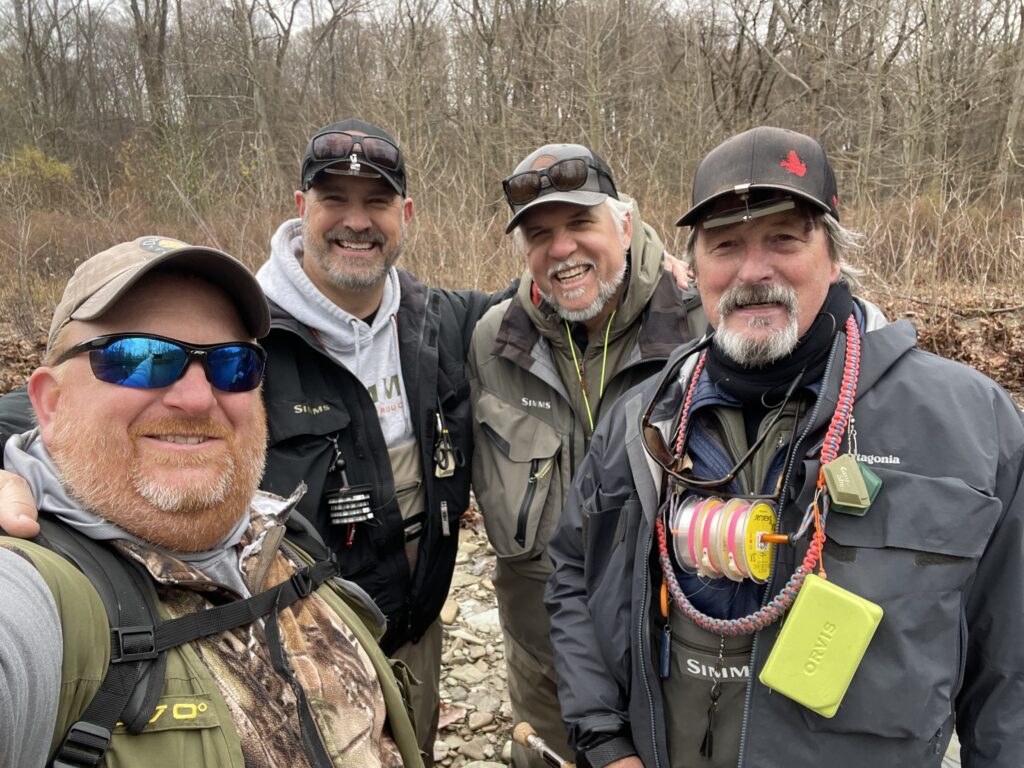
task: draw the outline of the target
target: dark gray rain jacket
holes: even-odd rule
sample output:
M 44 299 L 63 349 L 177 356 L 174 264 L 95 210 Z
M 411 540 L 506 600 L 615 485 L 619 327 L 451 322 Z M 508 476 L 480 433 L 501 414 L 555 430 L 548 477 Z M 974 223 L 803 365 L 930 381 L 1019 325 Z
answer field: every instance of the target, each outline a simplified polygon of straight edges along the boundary
M 833 513 L 827 522 L 824 558 L 829 580 L 880 605 L 886 612 L 836 715 L 829 720 L 764 687 L 757 679 L 778 634 L 778 623 L 755 635 L 740 747 L 740 768 L 813 765 L 825 758 L 829 768 L 939 766 L 955 724 L 965 768 L 1020 768 L 1024 763 L 1024 495 L 1021 490 L 1024 436 L 1021 413 L 1001 387 L 972 369 L 917 349 L 913 326 L 903 321 L 864 333 L 860 382 L 854 407 L 859 455 L 885 482 L 864 518 Z M 580 757 L 597 766 L 635 750 L 648 768 L 669 767 L 661 690 L 652 659 L 650 608 L 660 578 L 652 529 L 659 501 L 660 469 L 648 457 L 641 442 L 641 417 L 665 372 L 624 395 L 596 432 L 549 548 L 556 569 L 546 592 L 563 714 Z M 823 435 L 834 410 L 843 368 L 845 335 L 840 333 L 815 406 L 804 419 L 785 489 L 779 530 L 795 531 L 815 488 Z M 775 596 L 806 553 L 806 541 L 795 547 L 777 547 L 775 571 L 764 598 Z M 671 382 L 652 415 L 664 433 L 678 419 L 683 384 Z M 692 345 L 679 350 L 666 366 L 692 350 Z M 694 358 L 683 369 L 688 379 Z

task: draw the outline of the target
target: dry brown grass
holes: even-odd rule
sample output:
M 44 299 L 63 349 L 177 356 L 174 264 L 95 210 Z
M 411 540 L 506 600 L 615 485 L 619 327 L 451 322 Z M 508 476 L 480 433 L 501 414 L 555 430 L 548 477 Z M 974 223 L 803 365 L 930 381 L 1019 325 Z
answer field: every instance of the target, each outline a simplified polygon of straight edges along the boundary
M 1016 393 L 1024 392 L 1024 201 L 1000 207 L 921 197 L 914 200 L 859 206 L 844 211 L 844 223 L 865 233 L 865 247 L 854 261 L 865 270 L 865 293 L 884 308 L 890 317 L 908 317 L 919 327 L 922 347 L 974 365 Z M 10 330 L 3 367 L 19 379 L 32 354 L 68 276 L 79 261 L 117 242 L 148 234 L 161 234 L 224 248 L 256 269 L 267 257 L 269 239 L 280 222 L 293 214 L 286 192 L 280 191 L 285 204 L 259 203 L 267 195 L 253 193 L 248 201 L 238 194 L 215 197 L 201 211 L 184 196 L 177 196 L 180 205 L 155 206 L 139 189 L 131 194 L 121 192 L 104 202 L 80 193 L 56 205 L 29 207 L 4 194 L 0 230 L 0 311 Z M 418 195 L 402 264 L 427 282 L 445 287 L 496 290 L 522 271 L 522 261 L 503 232 L 508 213 L 499 197 L 485 198 L 451 189 L 427 188 Z M 670 251 L 682 253 L 687 232 L 672 225 L 684 205 L 655 188 L 638 195 L 644 218 L 661 233 Z

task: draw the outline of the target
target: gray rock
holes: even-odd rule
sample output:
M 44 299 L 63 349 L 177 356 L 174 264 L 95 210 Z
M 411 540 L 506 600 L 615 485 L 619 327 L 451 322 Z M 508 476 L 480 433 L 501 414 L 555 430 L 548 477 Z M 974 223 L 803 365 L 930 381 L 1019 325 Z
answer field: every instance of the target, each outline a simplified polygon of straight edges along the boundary
M 494 718 L 493 714 L 491 712 L 481 711 L 477 711 L 470 714 L 468 720 L 468 726 L 471 731 L 476 731 L 492 722 Z
M 483 672 L 474 666 L 470 665 L 465 665 L 455 668 L 451 674 L 451 677 L 470 686 L 476 685 L 482 682 L 490 676 L 488 672 Z
M 494 607 L 466 617 L 467 623 L 476 630 L 487 632 L 495 632 L 499 629 L 498 609 Z
M 462 745 L 459 749 L 459 753 L 473 760 L 480 761 L 486 757 L 485 748 L 487 744 L 485 740 L 481 738 L 474 738 Z
M 438 762 L 445 759 L 448 755 L 450 750 L 449 746 L 443 741 L 435 741 L 433 749 L 433 758 L 435 762 Z

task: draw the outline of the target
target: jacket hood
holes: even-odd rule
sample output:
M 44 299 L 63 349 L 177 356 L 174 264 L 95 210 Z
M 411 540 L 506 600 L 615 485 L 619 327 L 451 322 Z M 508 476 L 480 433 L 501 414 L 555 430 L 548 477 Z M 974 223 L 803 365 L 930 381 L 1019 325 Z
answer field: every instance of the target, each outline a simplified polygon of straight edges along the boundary
M 664 246 L 656 232 L 641 219 L 637 202 L 623 194 L 619 198 L 630 205 L 633 230 L 627 260 L 626 286 L 615 315 L 608 339 L 613 340 L 628 329 L 645 308 L 656 288 L 663 271 Z M 566 345 L 564 325 L 554 308 L 541 298 L 539 305 L 533 302 L 533 278 L 530 270 L 526 270 L 517 292 L 518 299 L 538 331 L 555 345 L 561 347 Z

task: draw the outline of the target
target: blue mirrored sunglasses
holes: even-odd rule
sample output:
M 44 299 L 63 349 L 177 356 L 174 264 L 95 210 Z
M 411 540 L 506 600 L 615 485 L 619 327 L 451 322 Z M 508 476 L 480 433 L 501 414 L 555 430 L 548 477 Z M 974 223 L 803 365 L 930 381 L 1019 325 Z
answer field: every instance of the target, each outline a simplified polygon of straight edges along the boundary
M 72 346 L 56 359 L 54 366 L 80 354 L 88 353 L 93 374 L 98 379 L 105 382 L 133 388 L 152 389 L 167 387 L 181 378 L 192 361 L 198 361 L 202 366 L 208 380 L 214 388 L 226 392 L 251 391 L 259 386 L 264 372 L 266 351 L 255 343 L 237 342 L 202 345 L 195 345 L 156 335 L 136 333 L 105 335 Z

